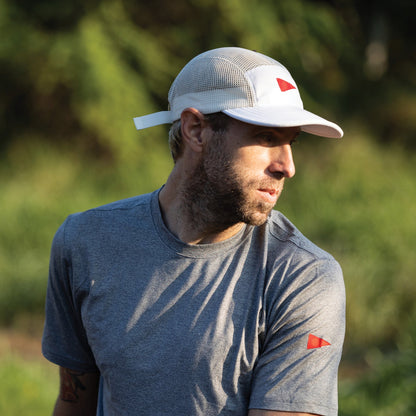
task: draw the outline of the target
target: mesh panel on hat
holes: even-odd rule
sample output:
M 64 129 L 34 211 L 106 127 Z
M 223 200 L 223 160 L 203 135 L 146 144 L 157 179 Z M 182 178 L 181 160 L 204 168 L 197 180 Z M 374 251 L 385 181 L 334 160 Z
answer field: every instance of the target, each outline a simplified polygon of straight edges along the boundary
M 220 48 L 200 55 L 191 60 L 181 71 L 173 83 L 169 93 L 169 103 L 175 118 L 178 118 L 185 107 L 195 107 L 202 112 L 207 114 L 228 109 L 255 105 L 254 98 L 250 84 L 244 76 L 245 72 L 262 65 L 281 65 L 273 59 L 258 53 L 237 48 Z

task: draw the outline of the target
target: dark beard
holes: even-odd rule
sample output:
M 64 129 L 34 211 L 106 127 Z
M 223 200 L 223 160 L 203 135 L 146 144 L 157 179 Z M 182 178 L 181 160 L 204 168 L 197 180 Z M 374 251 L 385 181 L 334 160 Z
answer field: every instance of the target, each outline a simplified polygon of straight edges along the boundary
M 224 149 L 223 138 L 216 134 L 212 139 L 203 156 L 192 174 L 186 187 L 183 192 L 185 206 L 190 219 L 195 227 L 201 227 L 212 232 L 219 232 L 238 223 L 244 223 L 252 225 L 262 225 L 266 220 L 272 208 L 267 204 L 259 202 L 254 203 L 249 201 L 243 188 L 236 174 L 232 169 L 230 156 Z M 259 212 L 264 214 L 261 218 L 254 216 L 252 212 Z M 256 186 L 255 182 L 244 185 L 248 188 Z

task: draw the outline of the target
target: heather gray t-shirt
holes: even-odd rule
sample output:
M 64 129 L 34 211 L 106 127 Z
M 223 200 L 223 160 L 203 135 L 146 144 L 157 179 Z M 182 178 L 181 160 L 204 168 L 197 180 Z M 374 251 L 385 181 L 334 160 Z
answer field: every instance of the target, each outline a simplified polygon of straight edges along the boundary
M 327 415 L 337 415 L 337 372 L 344 338 L 345 298 L 342 273 L 338 264 L 333 258 L 306 239 L 281 213 L 274 211 L 265 225 L 260 227 L 247 226 L 235 236 L 223 242 L 203 245 L 186 245 L 174 237 L 164 225 L 158 203 L 158 190 L 151 194 L 131 198 L 68 217 L 55 236 L 52 248 L 46 307 L 46 320 L 43 341 L 43 352 L 46 358 L 61 366 L 85 372 L 99 371 L 101 375 L 98 415 L 244 416 L 250 408 L 305 412 Z

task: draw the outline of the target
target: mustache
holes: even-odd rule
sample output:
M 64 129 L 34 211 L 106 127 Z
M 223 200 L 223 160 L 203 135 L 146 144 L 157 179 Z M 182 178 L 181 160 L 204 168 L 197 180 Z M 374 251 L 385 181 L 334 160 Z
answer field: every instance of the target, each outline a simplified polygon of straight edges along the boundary
M 271 179 L 269 180 L 265 179 L 257 180 L 253 179 L 248 182 L 248 186 L 251 188 L 260 189 L 272 190 L 277 191 L 283 187 L 284 179 L 284 178 L 279 179 L 281 180 Z

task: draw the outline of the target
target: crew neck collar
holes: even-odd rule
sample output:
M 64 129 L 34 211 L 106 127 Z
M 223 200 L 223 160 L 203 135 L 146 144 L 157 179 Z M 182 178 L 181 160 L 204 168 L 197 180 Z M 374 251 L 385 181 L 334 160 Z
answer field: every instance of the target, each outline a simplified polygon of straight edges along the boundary
M 162 242 L 170 249 L 182 256 L 188 257 L 201 258 L 216 256 L 220 253 L 223 253 L 236 247 L 245 241 L 252 232 L 254 227 L 246 224 L 233 236 L 221 242 L 202 244 L 187 244 L 179 239 L 168 229 L 163 220 L 159 202 L 159 193 L 162 187 L 151 194 L 151 212 L 156 230 Z

